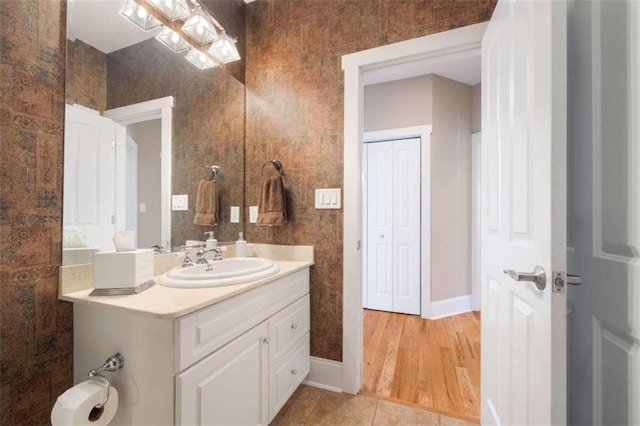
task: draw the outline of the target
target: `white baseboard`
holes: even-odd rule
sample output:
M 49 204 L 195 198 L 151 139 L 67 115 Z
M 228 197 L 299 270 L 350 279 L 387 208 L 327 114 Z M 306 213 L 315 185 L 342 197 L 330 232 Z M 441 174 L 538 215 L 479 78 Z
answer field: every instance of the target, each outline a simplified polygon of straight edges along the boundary
M 342 363 L 336 361 L 310 356 L 310 372 L 303 383 L 307 385 L 339 393 L 342 393 Z
M 472 311 L 472 306 L 473 299 L 471 294 L 463 296 L 436 301 L 431 302 L 429 319 L 437 319 L 463 313 Z

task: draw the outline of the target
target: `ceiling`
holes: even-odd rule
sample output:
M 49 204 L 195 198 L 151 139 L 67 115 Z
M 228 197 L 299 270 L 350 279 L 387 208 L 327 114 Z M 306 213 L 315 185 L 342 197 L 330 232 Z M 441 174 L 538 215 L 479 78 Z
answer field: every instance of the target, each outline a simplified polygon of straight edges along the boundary
M 69 0 L 68 5 L 68 39 L 73 40 L 79 39 L 88 44 L 107 54 L 140 42 L 155 36 L 160 29 L 156 29 L 146 32 L 119 16 L 118 12 L 125 0 Z

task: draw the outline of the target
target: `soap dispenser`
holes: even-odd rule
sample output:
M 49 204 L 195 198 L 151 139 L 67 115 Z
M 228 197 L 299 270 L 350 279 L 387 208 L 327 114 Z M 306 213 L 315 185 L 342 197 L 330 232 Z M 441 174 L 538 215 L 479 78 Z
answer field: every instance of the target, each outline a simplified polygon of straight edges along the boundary
M 239 232 L 239 238 L 236 242 L 235 247 L 236 253 L 236 257 L 246 257 L 246 242 L 243 238 L 243 232 Z
M 218 243 L 217 239 L 215 239 L 213 231 L 209 231 L 204 233 L 204 235 L 208 235 L 208 237 L 206 241 L 206 249 L 209 250 L 217 247 Z

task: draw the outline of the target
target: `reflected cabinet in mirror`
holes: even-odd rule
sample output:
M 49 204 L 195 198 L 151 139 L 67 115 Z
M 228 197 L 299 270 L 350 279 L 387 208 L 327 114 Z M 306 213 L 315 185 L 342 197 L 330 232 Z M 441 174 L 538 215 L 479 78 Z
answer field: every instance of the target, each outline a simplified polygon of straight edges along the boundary
M 230 207 L 243 205 L 245 96 L 244 89 L 244 60 L 219 67 L 201 70 L 185 59 L 186 52 L 176 53 L 154 38 L 163 26 L 145 32 L 117 14 L 125 1 L 103 0 L 75 0 L 69 3 L 68 24 L 66 90 L 63 264 L 90 263 L 94 252 L 115 250 L 111 239 L 115 233 L 124 230 L 135 231 L 137 248 L 157 246 L 178 248 L 188 240 L 204 241 L 204 232 L 213 230 L 218 241 L 234 241 L 242 228 L 242 223 L 230 224 Z M 237 37 L 240 56 L 244 57 L 244 2 L 240 0 L 208 1 L 200 2 L 232 36 Z M 215 179 L 211 169 L 214 164 L 220 168 L 215 178 L 216 225 L 194 224 L 199 181 Z

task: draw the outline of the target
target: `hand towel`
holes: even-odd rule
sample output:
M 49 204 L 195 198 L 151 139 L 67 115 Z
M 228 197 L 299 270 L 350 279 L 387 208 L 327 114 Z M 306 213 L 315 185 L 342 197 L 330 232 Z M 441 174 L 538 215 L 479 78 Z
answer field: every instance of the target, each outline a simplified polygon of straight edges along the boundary
M 218 210 L 217 195 L 216 182 L 212 180 L 200 180 L 196 195 L 195 213 L 194 224 L 199 225 L 206 225 L 211 226 L 216 224 L 218 220 Z
M 283 180 L 281 175 L 267 177 L 263 177 L 261 184 L 261 190 L 259 200 L 257 226 L 281 226 L 287 222 L 286 205 L 286 198 Z

